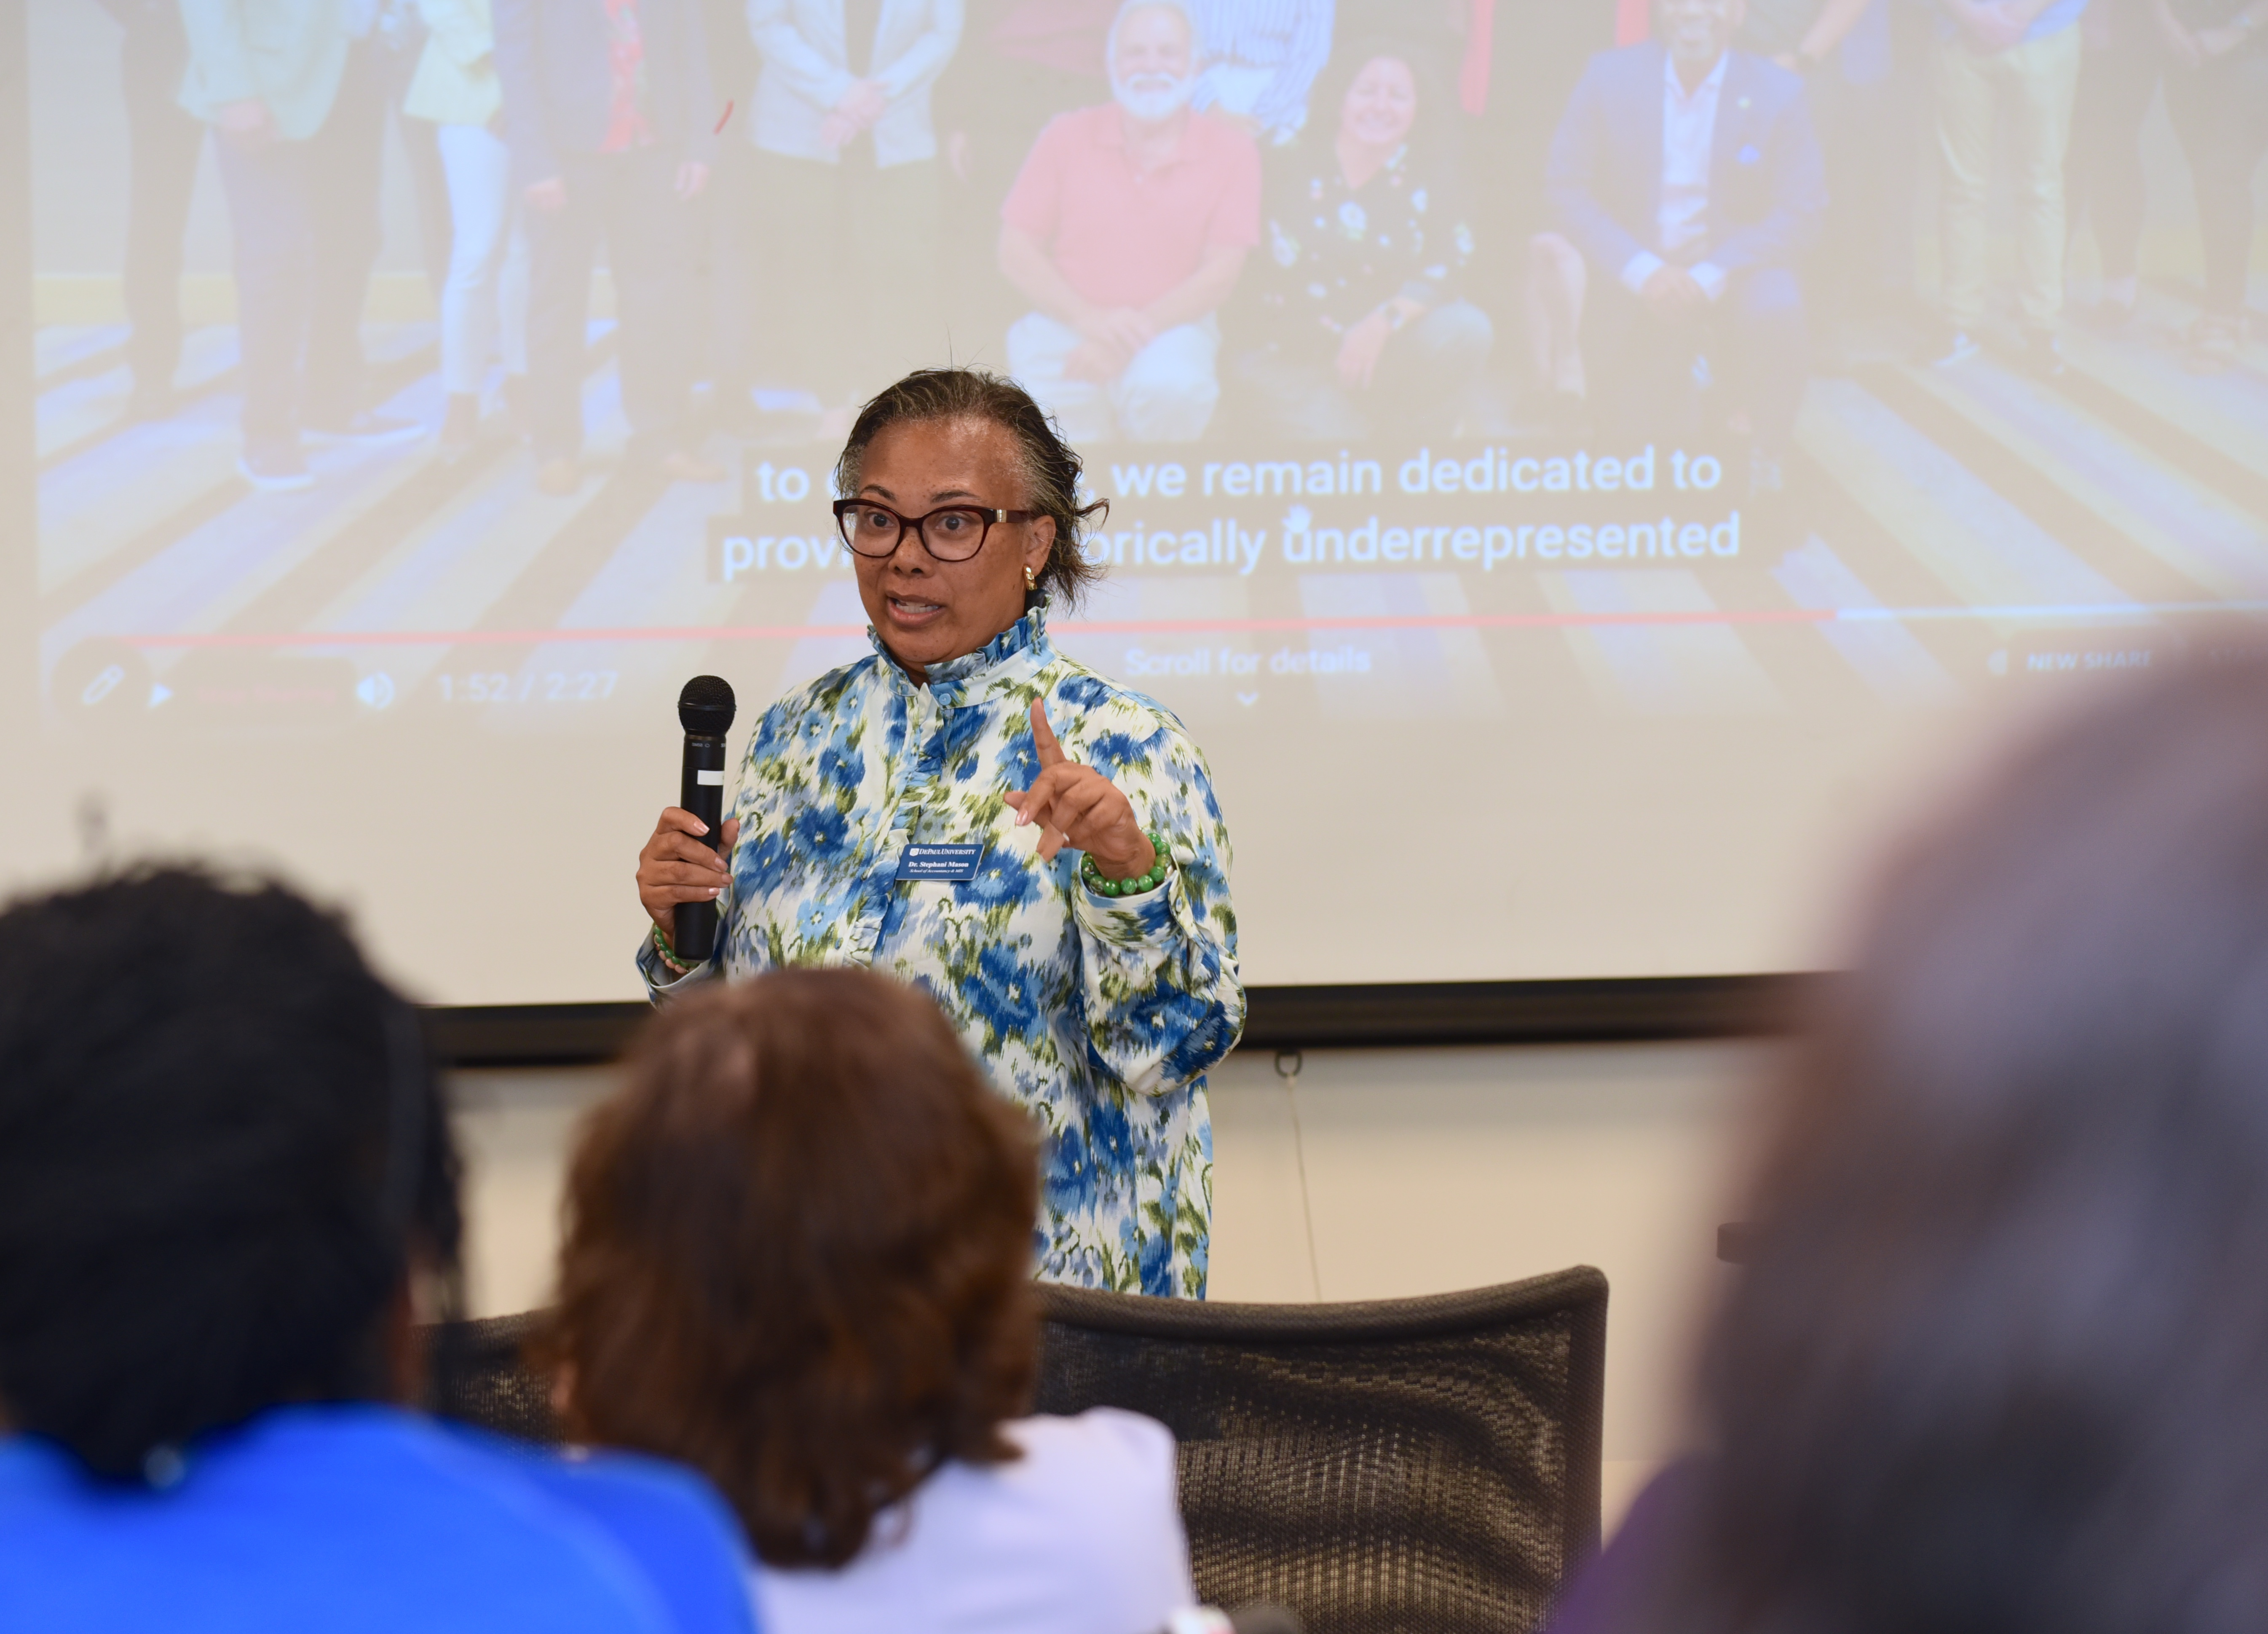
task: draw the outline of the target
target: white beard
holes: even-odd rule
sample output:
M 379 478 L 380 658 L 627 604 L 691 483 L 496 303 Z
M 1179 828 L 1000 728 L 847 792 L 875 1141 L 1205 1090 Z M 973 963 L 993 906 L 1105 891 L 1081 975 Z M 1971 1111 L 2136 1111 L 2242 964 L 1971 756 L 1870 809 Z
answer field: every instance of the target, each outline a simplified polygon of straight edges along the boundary
M 1163 75 L 1145 74 L 1130 80 L 1114 76 L 1111 82 L 1114 98 L 1125 111 L 1143 123 L 1160 123 L 1173 116 L 1189 103 L 1196 89 L 1197 77 L 1170 77 Z

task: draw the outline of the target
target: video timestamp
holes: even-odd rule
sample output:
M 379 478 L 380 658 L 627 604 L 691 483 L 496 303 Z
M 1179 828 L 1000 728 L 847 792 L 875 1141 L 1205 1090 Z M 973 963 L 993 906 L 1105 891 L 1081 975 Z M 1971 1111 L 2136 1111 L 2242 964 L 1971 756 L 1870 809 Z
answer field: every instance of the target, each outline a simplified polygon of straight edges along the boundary
M 612 696 L 618 682 L 618 672 L 604 671 L 446 673 L 435 677 L 443 702 L 486 704 L 518 703 L 577 703 L 603 701 Z

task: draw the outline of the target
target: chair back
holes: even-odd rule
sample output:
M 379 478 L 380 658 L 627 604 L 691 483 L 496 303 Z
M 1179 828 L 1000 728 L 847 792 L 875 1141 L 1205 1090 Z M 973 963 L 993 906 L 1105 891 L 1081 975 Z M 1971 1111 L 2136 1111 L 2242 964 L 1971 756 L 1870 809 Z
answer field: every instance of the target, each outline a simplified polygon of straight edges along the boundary
M 503 1435 L 545 1444 L 556 1444 L 563 1439 L 563 1428 L 552 1405 L 550 1379 L 533 1367 L 526 1351 L 549 1312 L 541 1310 L 421 1329 L 426 1354 L 427 1407 L 435 1413 Z
M 1493 1288 L 1417 1299 L 1330 1305 L 1259 1305 L 1169 1300 L 1042 1284 L 1043 1332 L 1035 1410 L 1066 1415 L 1104 1405 L 1140 1412 L 1168 1425 L 1179 1444 L 1180 1496 L 1200 1599 L 1212 1605 L 1279 1604 L 1298 1614 L 1311 1634 L 1523 1634 L 1542 1626 L 1568 1572 L 1598 1544 L 1607 1281 L 1598 1270 L 1580 1268 Z M 530 1370 L 523 1353 L 544 1312 L 473 1321 L 428 1333 L 433 1409 L 506 1435 L 548 1442 L 561 1439 L 547 1380 Z
M 1036 1411 L 1065 1414 L 1103 1404 L 1143 1413 L 1167 1424 L 1179 1441 L 1180 1496 L 1200 1599 L 1213 1605 L 1280 1604 L 1298 1614 L 1311 1634 L 1521 1632 L 1542 1626 L 1570 1569 L 1597 1547 L 1607 1282 L 1600 1271 L 1583 1267 L 1503 1286 L 1426 1298 L 1334 1305 L 1292 1306 L 1178 1301 L 1049 1286 Z

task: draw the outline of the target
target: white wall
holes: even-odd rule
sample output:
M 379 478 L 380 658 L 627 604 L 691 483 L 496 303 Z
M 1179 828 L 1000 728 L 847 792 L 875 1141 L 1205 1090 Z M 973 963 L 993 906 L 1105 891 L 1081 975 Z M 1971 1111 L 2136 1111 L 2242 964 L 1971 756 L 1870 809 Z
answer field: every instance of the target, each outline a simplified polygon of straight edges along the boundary
M 1267 1053 L 1235 1055 L 1213 1078 L 1216 1156 L 1211 1292 L 1216 1299 L 1273 1301 L 1373 1299 L 1480 1286 L 1587 1262 L 1605 1271 L 1611 1284 L 1605 1436 L 1607 1508 L 1610 1520 L 1651 1468 L 1683 1445 L 1679 1389 L 1690 1328 L 1725 1273 L 1713 1258 L 1725 1183 L 1737 1152 L 1748 1092 L 1770 1053 L 1756 1045 L 1705 1045 L 1307 1053 L 1295 1089 L 1288 1091 Z M 454 1081 L 470 1184 L 470 1299 L 480 1314 L 523 1309 L 547 1299 L 561 1169 L 576 1117 L 613 1084 L 609 1070 L 461 1072 Z M 1313 1224 L 1313 1260 L 1301 1200 L 1301 1154 Z

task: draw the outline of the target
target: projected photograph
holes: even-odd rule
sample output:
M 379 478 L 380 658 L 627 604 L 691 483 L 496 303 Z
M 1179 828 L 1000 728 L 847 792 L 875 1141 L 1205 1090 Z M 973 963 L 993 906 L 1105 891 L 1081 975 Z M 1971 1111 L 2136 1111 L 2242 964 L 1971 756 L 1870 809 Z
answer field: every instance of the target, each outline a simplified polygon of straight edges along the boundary
M 861 395 L 905 367 L 954 359 L 1005 370 L 1031 387 L 1088 455 L 1108 588 L 1058 625 L 1067 644 L 1182 708 L 1332 715 L 1515 711 L 1540 684 L 1611 713 L 1756 710 L 1821 688 L 1920 702 L 2030 666 L 2127 661 L 2268 604 L 2268 366 L 2252 248 L 2268 41 L 2219 24 L 2219 0 L 2061 0 L 2014 49 L 2053 85 L 2014 95 L 1993 55 L 1926 4 L 1339 4 L 1319 0 L 931 4 L 839 4 L 646 0 L 634 78 L 545 77 L 526 0 L 269 4 L 300 30 L 284 48 L 245 33 L 259 6 L 34 0 L 41 627 L 49 717 L 174 710 L 204 729 L 335 726 L 402 710 L 489 718 L 644 708 L 695 667 L 739 674 L 755 694 L 866 650 L 846 557 L 828 516 L 830 463 Z
M 834 462 L 862 399 L 909 367 L 969 363 L 1022 381 L 1085 453 L 1102 585 L 1049 625 L 1062 648 L 1180 712 L 1265 837 L 1241 862 L 1263 889 L 1336 856 L 1274 788 L 1295 751 L 1374 833 L 1401 779 L 1448 775 L 1453 815 L 1487 813 L 1536 857 L 1616 848 L 1592 923 L 1643 926 L 1662 893 L 1764 865 L 1822 805 L 1883 723 L 2243 642 L 2268 605 L 2268 268 L 2261 251 L 2268 38 L 2235 0 L 2054 0 L 2027 24 L 1918 0 L 31 0 L 40 530 L 36 584 L 43 717 L 57 741 L 355 745 L 612 743 L 654 735 L 689 674 L 729 677 L 749 718 L 778 692 L 873 650 L 831 502 Z M 1714 839 L 1650 883 L 1624 830 L 1646 806 L 1714 813 Z M 1686 959 L 1632 938 L 1632 968 Z

